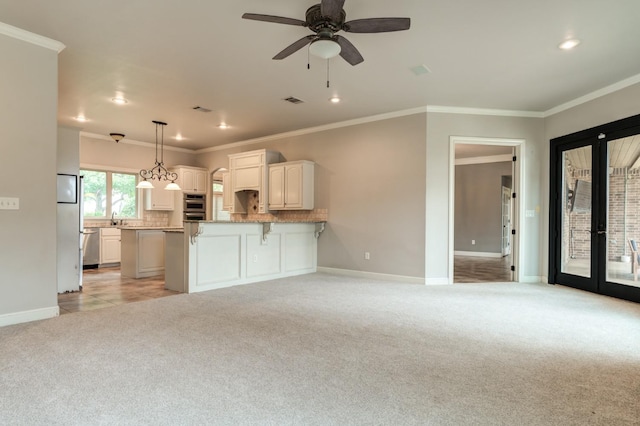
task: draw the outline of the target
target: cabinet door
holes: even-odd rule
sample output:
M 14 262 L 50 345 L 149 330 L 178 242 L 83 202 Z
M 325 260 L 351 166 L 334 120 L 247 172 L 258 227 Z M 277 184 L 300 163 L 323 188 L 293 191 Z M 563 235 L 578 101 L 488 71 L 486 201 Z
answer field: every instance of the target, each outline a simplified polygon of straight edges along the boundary
M 285 206 L 285 168 L 282 166 L 269 166 L 269 208 L 274 210 L 284 208 Z
M 171 211 L 174 210 L 175 204 L 175 191 L 165 190 L 164 187 L 165 185 L 164 182 L 155 184 L 154 188 L 148 189 L 146 190 L 145 199 L 145 210 L 167 210 Z
M 234 192 L 240 190 L 260 190 L 260 182 L 261 184 L 260 173 L 261 169 L 258 165 L 258 167 L 254 167 L 237 169 L 232 170 L 233 175 L 232 180 L 234 188 Z
M 233 192 L 231 187 L 230 176 L 229 172 L 222 173 L 223 197 L 223 206 L 222 210 L 231 212 L 233 205 Z
M 196 171 L 195 174 L 195 191 L 198 193 L 206 193 L 207 191 L 207 181 L 208 173 L 204 171 Z
M 180 169 L 181 176 L 180 177 L 182 183 L 181 186 L 182 191 L 189 192 L 194 192 L 196 189 L 196 173 L 194 170 L 184 169 Z
M 164 270 L 164 231 L 146 230 L 144 231 L 138 231 L 138 273 L 161 272 Z
M 302 208 L 302 200 L 303 196 L 302 191 L 303 187 L 302 182 L 303 177 L 302 170 L 302 164 L 296 164 L 285 167 L 285 195 L 284 199 L 286 207 L 291 209 Z
M 120 262 L 121 258 L 121 245 L 119 236 L 110 236 L 108 237 L 104 237 L 101 248 L 101 263 L 116 263 Z

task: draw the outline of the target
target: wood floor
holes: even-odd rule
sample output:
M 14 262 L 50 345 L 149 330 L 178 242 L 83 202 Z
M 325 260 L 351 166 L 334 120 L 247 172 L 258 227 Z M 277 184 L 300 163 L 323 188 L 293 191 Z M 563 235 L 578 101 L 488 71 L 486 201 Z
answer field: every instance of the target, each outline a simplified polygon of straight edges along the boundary
M 180 293 L 164 289 L 164 276 L 136 279 L 121 277 L 119 267 L 112 267 L 108 268 L 90 269 L 84 271 L 82 291 L 70 293 L 58 294 L 58 303 L 61 315 L 71 313 L 105 308 L 128 303 L 175 295 Z
M 59 294 L 58 301 L 61 315 L 71 313 L 111 307 L 117 305 L 180 294 L 164 288 L 164 276 L 160 276 L 140 279 L 133 279 L 120 276 L 120 267 L 109 267 L 111 268 L 88 269 L 83 272 L 83 291 Z M 456 256 L 454 263 L 454 283 L 500 282 L 512 281 L 509 258 L 491 258 Z
M 463 256 L 454 256 L 454 283 L 468 283 L 491 282 L 508 282 L 512 281 L 512 273 L 510 269 L 511 263 L 510 256 L 498 258 L 475 257 Z

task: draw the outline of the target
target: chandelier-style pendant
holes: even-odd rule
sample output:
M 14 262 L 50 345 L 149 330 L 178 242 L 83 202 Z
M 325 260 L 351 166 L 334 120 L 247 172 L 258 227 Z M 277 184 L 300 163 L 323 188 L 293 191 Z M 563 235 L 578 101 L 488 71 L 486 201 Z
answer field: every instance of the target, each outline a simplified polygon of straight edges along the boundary
M 165 188 L 167 190 L 181 190 L 180 186 L 174 182 L 178 177 L 177 173 L 171 172 L 165 168 L 163 159 L 164 133 L 164 127 L 168 123 L 153 120 L 152 122 L 156 125 L 156 147 L 155 166 L 150 169 L 141 169 L 139 173 L 143 180 L 138 183 L 137 188 L 145 189 L 154 187 L 150 180 L 166 181 L 170 181 Z M 158 126 L 161 130 L 160 156 L 158 160 Z

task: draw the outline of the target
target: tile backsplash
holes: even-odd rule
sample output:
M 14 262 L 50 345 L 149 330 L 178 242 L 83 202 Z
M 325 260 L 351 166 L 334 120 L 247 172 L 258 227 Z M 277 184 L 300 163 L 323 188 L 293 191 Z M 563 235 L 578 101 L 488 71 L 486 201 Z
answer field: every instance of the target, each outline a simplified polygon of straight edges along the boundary
M 124 219 L 120 222 L 121 218 L 115 217 L 119 224 L 130 226 L 141 226 L 160 227 L 169 226 L 169 212 L 165 211 L 150 211 L 144 210 L 142 219 Z M 111 220 L 94 220 L 86 219 L 84 225 L 86 227 L 107 227 L 111 226 Z

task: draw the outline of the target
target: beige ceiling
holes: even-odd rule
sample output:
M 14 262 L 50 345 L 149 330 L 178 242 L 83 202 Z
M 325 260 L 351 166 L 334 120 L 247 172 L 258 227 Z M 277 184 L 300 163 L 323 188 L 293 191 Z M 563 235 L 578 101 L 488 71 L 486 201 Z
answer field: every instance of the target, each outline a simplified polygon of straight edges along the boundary
M 391 2 L 383 0 L 345 0 L 347 19 L 391 16 L 412 18 L 410 31 L 378 34 L 343 34 L 361 51 L 365 61 L 353 68 L 339 57 L 330 61 L 331 88 L 326 88 L 326 64 L 313 56 L 308 71 L 306 48 L 279 62 L 270 59 L 283 48 L 309 33 L 306 28 L 240 19 L 244 11 L 303 19 L 305 11 L 315 1 L 283 0 L 172 1 L 164 0 L 0 0 L 0 21 L 60 41 L 68 47 L 59 55 L 59 124 L 81 127 L 88 132 L 105 135 L 111 132 L 124 132 L 129 140 L 154 141 L 153 119 L 167 121 L 165 142 L 175 146 L 198 149 L 327 124 L 430 105 L 543 112 L 640 73 L 640 55 L 636 44 L 640 37 L 640 0 L 545 0 L 531 1 L 495 0 L 410 0 Z M 581 38 L 582 44 L 572 52 L 559 51 L 557 44 L 570 37 Z M 432 73 L 416 77 L 409 69 L 424 63 Z M 120 93 L 130 101 L 126 106 L 117 106 L 109 100 Z M 306 101 L 299 105 L 286 104 L 282 99 L 291 95 Z M 337 94 L 344 99 L 339 105 L 329 104 L 328 97 Z M 90 121 L 81 125 L 72 118 L 83 113 Z M 213 110 L 207 114 L 191 110 L 196 105 Z M 233 127 L 225 131 L 215 127 L 223 120 Z M 180 142 L 170 139 L 179 132 L 187 139 Z

